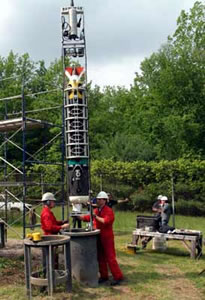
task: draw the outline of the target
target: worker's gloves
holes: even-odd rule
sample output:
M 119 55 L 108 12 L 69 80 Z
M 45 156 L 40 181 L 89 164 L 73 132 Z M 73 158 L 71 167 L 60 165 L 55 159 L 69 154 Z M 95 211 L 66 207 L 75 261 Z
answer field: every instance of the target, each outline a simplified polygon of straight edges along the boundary
M 69 224 L 67 223 L 64 224 L 60 227 L 63 229 L 68 229 L 69 228 Z

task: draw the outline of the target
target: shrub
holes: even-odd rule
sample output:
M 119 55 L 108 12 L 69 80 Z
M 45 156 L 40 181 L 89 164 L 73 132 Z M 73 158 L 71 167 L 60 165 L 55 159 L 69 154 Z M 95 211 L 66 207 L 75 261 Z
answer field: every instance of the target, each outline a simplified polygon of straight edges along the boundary
M 173 161 L 147 162 L 143 161 L 125 162 L 115 162 L 111 160 L 92 161 L 91 168 L 91 174 L 92 182 L 97 183 L 103 182 L 103 186 L 104 190 L 111 191 L 118 197 L 126 196 L 129 192 L 133 203 L 120 208 L 127 207 L 130 209 L 135 209 L 141 211 L 151 210 L 151 207 L 158 194 L 162 194 L 167 195 L 170 200 L 172 196 L 172 189 L 174 186 L 174 194 L 178 213 L 182 214 L 199 215 L 205 215 L 205 210 L 202 208 L 205 207 L 205 161 L 201 160 L 181 159 Z

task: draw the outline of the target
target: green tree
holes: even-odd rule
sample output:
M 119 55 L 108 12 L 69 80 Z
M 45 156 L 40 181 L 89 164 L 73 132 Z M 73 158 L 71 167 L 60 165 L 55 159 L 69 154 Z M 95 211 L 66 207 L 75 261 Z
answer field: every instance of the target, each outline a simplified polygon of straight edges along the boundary
M 204 136 L 205 126 L 205 84 L 205 54 L 204 50 L 205 40 L 205 5 L 197 1 L 189 13 L 182 11 L 177 21 L 177 28 L 173 36 L 168 38 L 167 44 L 162 46 L 158 52 L 151 55 L 151 57 L 144 60 L 141 65 L 142 75 L 136 74 L 135 82 L 132 91 L 136 96 L 137 100 L 136 105 L 136 115 L 137 123 L 146 138 L 153 146 L 157 153 L 157 158 L 174 159 L 186 155 L 200 154 L 205 155 L 205 140 Z

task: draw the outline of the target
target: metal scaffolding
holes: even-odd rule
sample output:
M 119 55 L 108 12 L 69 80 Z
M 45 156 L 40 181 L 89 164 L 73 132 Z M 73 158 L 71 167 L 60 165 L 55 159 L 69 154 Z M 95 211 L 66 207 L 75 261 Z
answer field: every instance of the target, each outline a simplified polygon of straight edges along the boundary
M 4 222 L 7 227 L 15 231 L 15 224 L 21 219 L 23 219 L 23 227 L 22 238 L 25 238 L 27 228 L 34 228 L 40 224 L 31 224 L 28 216 L 32 215 L 35 219 L 40 217 L 35 210 L 40 204 L 41 194 L 49 190 L 57 194 L 60 199 L 59 203 L 62 208 L 62 217 L 64 220 L 64 207 L 66 204 L 64 183 L 65 185 L 64 158 L 65 147 L 64 144 L 64 110 L 62 100 L 62 95 L 58 106 L 46 107 L 33 110 L 26 110 L 26 103 L 32 96 L 33 101 L 38 101 L 38 95 L 42 95 L 59 91 L 59 90 L 49 90 L 31 94 L 25 93 L 25 85 L 23 80 L 21 95 L 6 97 L 0 99 L 4 104 L 4 115 L 0 123 L 0 140 L 1 138 L 0 150 L 0 212 L 2 216 L 0 220 Z M 45 111 L 48 113 L 54 111 L 59 113 L 62 121 L 60 125 L 36 118 L 31 118 L 32 114 L 36 115 L 40 112 Z M 55 161 L 50 158 L 48 154 L 50 147 L 56 143 L 59 150 L 60 161 Z M 9 204 L 14 201 L 22 205 L 15 208 L 20 211 L 10 223 L 9 216 L 13 207 L 13 213 L 16 209 Z M 13 106 L 14 101 L 21 101 L 21 111 L 17 112 L 11 111 Z M 36 145 L 31 145 L 31 140 L 29 136 L 38 129 L 39 135 L 36 139 Z M 58 180 L 50 181 L 49 171 L 54 174 L 56 169 L 59 173 Z M 47 169 L 46 172 L 42 171 L 34 171 L 34 169 L 39 169 L 39 166 Z M 56 132 L 52 134 L 52 128 Z M 35 96 L 35 100 L 33 100 L 33 96 Z

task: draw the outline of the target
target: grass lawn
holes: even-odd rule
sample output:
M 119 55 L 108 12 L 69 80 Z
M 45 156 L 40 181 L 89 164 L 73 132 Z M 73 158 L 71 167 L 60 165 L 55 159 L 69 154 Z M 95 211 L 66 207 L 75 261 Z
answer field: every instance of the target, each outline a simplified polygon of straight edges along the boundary
M 125 276 L 125 280 L 122 285 L 114 287 L 104 285 L 93 289 L 85 287 L 74 281 L 73 282 L 73 290 L 72 294 L 65 294 L 61 286 L 54 295 L 53 299 L 65 300 L 74 299 L 89 300 L 87 299 L 116 300 L 132 299 L 163 300 L 173 300 L 171 299 L 182 300 L 188 299 L 190 300 L 205 299 L 205 272 L 200 277 L 199 274 L 205 267 L 205 255 L 199 260 L 191 260 L 188 252 L 180 241 L 169 241 L 167 252 L 161 253 L 152 250 L 152 242 L 150 242 L 146 250 L 139 249 L 136 254 L 127 253 L 126 244 L 131 241 L 132 231 L 136 226 L 136 217 L 137 213 L 125 212 L 115 212 L 116 218 L 114 227 L 115 233 L 115 239 L 118 261 Z M 25 292 L 25 286 L 23 270 L 23 259 L 10 259 L 0 258 L 0 299 L 19 300 L 26 299 Z M 176 216 L 176 227 L 190 229 L 205 231 L 205 218 L 197 217 L 188 217 Z M 45 294 L 41 294 L 36 290 L 34 299 L 50 299 Z M 13 237 L 13 233 L 9 232 L 9 236 Z M 8 280 L 1 280 L 6 276 Z M 60 214 L 57 208 L 56 214 Z M 15 230 L 21 230 L 17 226 Z

